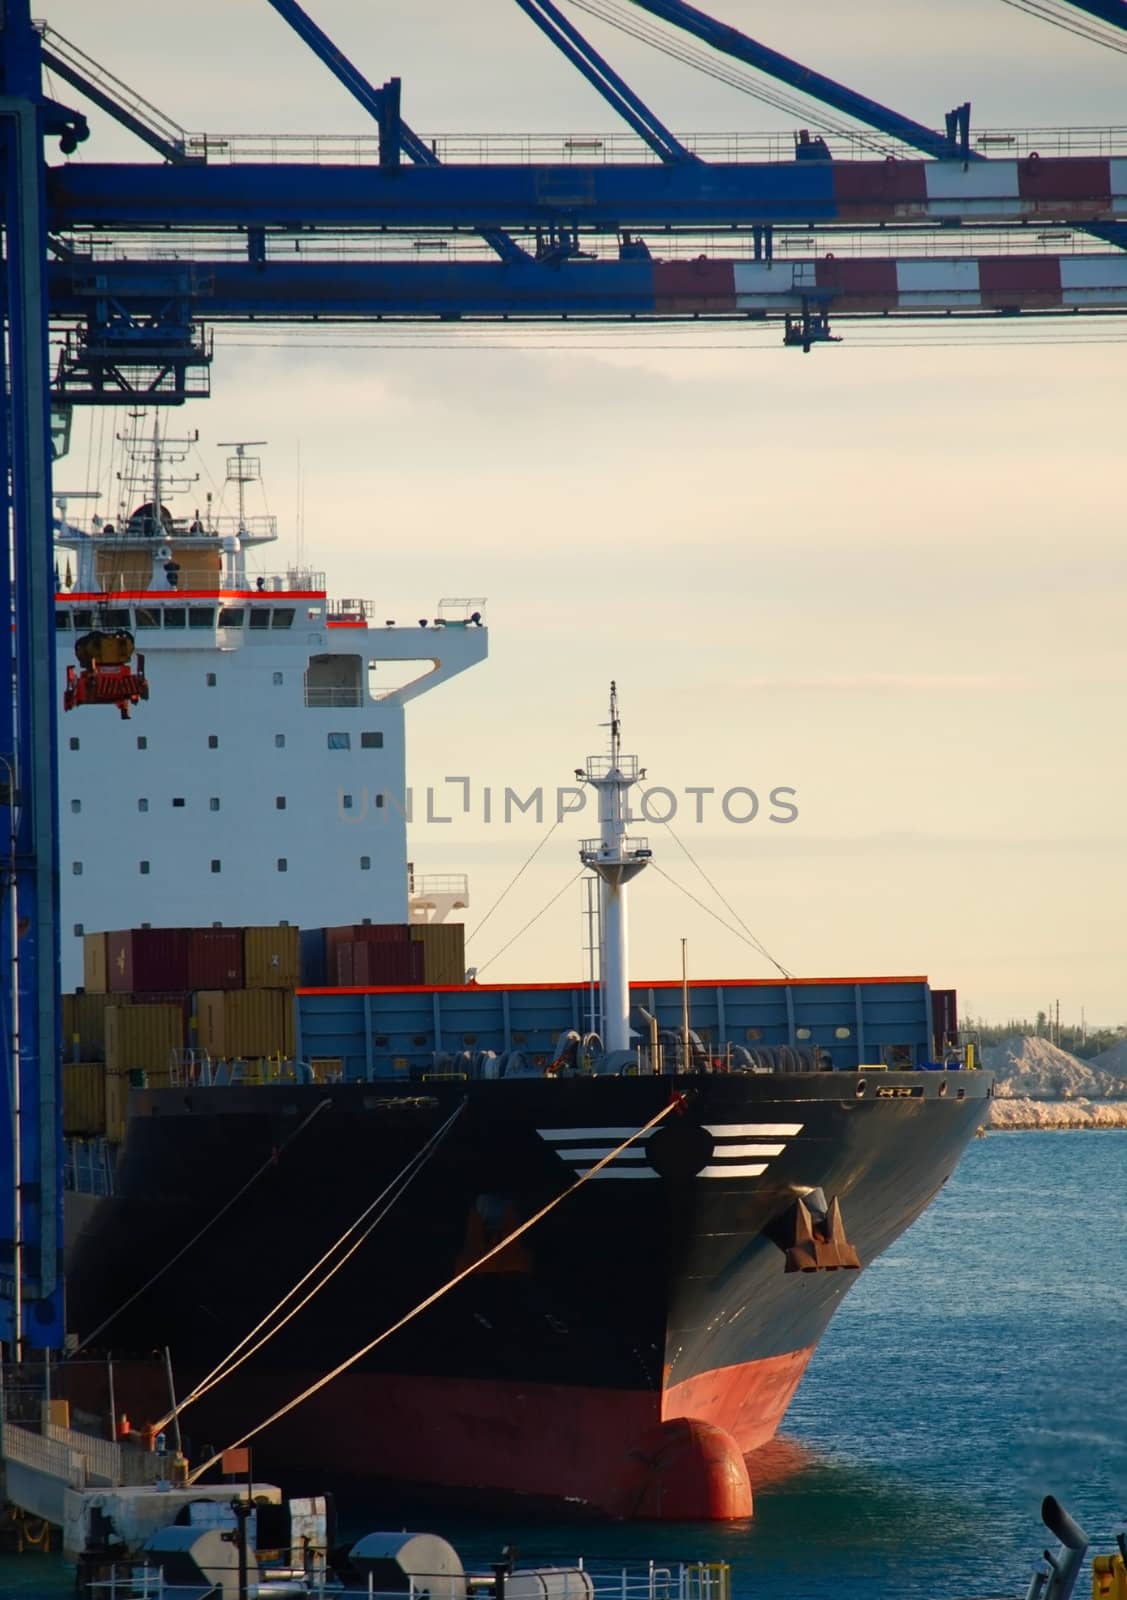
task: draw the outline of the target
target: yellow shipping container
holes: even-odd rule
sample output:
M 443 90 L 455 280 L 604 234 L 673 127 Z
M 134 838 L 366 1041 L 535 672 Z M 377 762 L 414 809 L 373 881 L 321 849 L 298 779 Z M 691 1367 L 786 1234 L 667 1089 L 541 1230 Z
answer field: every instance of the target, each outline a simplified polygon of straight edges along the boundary
M 96 1137 L 104 1134 L 106 1121 L 105 1070 L 101 1061 L 64 1063 L 62 1074 L 63 1134 L 67 1137 Z
M 249 989 L 224 991 L 202 991 L 196 995 L 197 1045 L 215 1058 L 226 1059 L 284 1055 L 293 1055 L 293 998 L 280 990 Z
M 128 1003 L 129 996 L 81 993 L 64 995 L 62 1001 L 63 1060 L 76 1062 L 105 1061 L 105 1011 L 110 1004 Z
M 178 1055 L 184 1043 L 184 1017 L 180 1006 L 171 1004 L 107 1006 L 105 1013 L 106 1067 L 117 1072 L 145 1069 L 148 1083 L 155 1087 L 166 1085 L 170 1080 L 170 1064 L 173 1057 Z
M 130 1084 L 128 1071 L 112 1071 L 107 1069 L 104 1076 L 106 1117 L 105 1138 L 114 1143 L 123 1143 L 125 1138 L 128 1110 L 128 1100 Z
M 88 994 L 104 994 L 108 989 L 107 946 L 107 935 L 103 933 L 85 933 L 83 944 L 83 987 Z
M 412 941 L 422 943 L 424 950 L 423 983 L 434 985 L 463 984 L 465 980 L 465 926 L 460 923 L 413 924 L 410 931 Z
M 247 990 L 270 989 L 282 990 L 296 988 L 300 980 L 300 936 L 297 926 L 266 926 L 262 927 L 249 927 L 244 930 L 244 983 Z

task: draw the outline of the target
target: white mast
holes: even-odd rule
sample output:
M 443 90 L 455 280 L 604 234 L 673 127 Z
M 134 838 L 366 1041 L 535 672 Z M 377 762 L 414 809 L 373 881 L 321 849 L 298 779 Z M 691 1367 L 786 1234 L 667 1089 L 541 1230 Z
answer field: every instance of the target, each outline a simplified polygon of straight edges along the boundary
M 581 841 L 580 858 L 600 879 L 602 921 L 601 980 L 603 1003 L 604 1042 L 607 1052 L 630 1049 L 627 883 L 647 865 L 652 855 L 647 839 L 627 836 L 629 789 L 645 774 L 634 756 L 623 756 L 620 747 L 620 728 L 616 685 L 610 683 L 610 756 L 587 758 L 586 770 L 577 774 L 596 790 L 599 802 L 600 838 Z
M 236 483 L 238 502 L 238 523 L 235 535 L 223 538 L 223 546 L 227 559 L 227 582 L 233 586 L 245 586 L 246 580 L 244 547 L 248 532 L 246 518 L 246 487 L 248 483 L 259 481 L 261 477 L 261 458 L 247 456 L 247 447 L 264 446 L 268 441 L 252 440 L 248 441 L 219 441 L 220 447 L 233 448 L 236 454 L 227 461 L 227 481 Z

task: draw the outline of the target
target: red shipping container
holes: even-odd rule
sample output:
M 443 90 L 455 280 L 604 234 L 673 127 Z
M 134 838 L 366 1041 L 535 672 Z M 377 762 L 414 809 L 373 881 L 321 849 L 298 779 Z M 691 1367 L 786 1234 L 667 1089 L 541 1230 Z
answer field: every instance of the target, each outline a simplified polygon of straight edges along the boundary
M 424 953 L 421 944 L 398 944 L 363 941 L 349 941 L 338 944 L 335 962 L 335 982 L 342 987 L 417 985 L 423 983 Z
M 107 933 L 107 985 L 109 992 L 117 994 L 184 993 L 191 987 L 188 978 L 189 929 L 139 929 Z
M 400 945 L 410 942 L 410 925 L 366 923 L 333 927 L 324 930 L 327 973 L 332 977 L 336 970 L 336 952 L 343 944 L 360 943 Z
M 188 987 L 193 990 L 241 989 L 244 985 L 244 951 L 243 930 L 239 928 L 198 928 L 189 930 Z

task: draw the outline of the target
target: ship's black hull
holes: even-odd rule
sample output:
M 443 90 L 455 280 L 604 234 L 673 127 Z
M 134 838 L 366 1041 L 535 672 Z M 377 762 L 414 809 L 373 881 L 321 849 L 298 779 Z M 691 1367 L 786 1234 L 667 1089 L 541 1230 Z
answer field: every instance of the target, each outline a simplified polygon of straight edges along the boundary
M 224 1445 L 395 1322 L 567 1187 L 593 1160 L 682 1094 L 685 1102 L 636 1150 L 584 1184 L 527 1233 L 258 1440 L 259 1466 L 389 1477 L 461 1491 L 509 1491 L 623 1512 L 652 1505 L 651 1466 L 665 1482 L 666 1500 L 717 1514 L 737 1504 L 735 1459 L 772 1437 L 822 1332 L 857 1273 L 827 1252 L 815 1270 L 787 1270 L 796 1200 L 816 1189 L 838 1202 L 847 1243 L 864 1267 L 932 1200 L 987 1112 L 989 1080 L 977 1072 L 837 1073 L 345 1085 L 152 1091 L 136 1095 L 113 1198 L 104 1201 L 75 1241 L 69 1269 L 70 1325 L 85 1336 L 186 1244 L 264 1162 L 245 1195 L 101 1334 L 116 1359 L 170 1345 L 182 1390 L 217 1363 L 375 1198 L 463 1101 L 462 1112 L 400 1200 L 334 1280 L 254 1357 L 183 1416 L 193 1441 Z M 697 1500 L 674 1491 L 686 1476 L 704 1485 Z M 738 1150 L 772 1152 L 751 1164 Z

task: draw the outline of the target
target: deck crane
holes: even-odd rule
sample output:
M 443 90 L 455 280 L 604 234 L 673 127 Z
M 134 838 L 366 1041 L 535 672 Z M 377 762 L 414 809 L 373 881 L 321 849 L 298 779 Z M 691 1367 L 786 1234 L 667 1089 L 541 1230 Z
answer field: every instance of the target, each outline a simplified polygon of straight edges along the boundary
M 11 1351 L 62 1346 L 57 874 L 51 483 L 53 450 L 63 453 L 71 407 L 133 401 L 175 404 L 210 392 L 211 324 L 258 319 L 498 319 L 779 321 L 787 342 L 808 351 L 848 317 L 1113 313 L 1127 309 L 1127 164 L 1102 154 L 1057 157 L 1009 135 L 1003 158 L 986 135 L 973 138 L 969 103 L 956 104 L 935 130 L 777 52 L 682 0 L 630 0 L 652 43 L 663 28 L 722 59 L 727 82 L 748 68 L 832 109 L 799 131 L 787 160 L 713 160 L 707 142 L 673 133 L 580 30 L 571 12 L 606 15 L 604 0 L 514 0 L 630 130 L 616 160 L 603 142 L 541 145 L 538 160 L 447 160 L 457 148 L 417 134 L 403 118 L 400 79 L 373 84 L 295 0 L 267 1 L 372 118 L 371 160 L 319 165 L 315 154 L 266 166 L 232 143 L 189 131 L 45 24 L 32 23 L 29 0 L 7 0 L 0 13 L 0 149 L 4 242 L 0 376 L 9 427 L 0 429 L 0 504 L 12 553 L 0 579 L 14 629 L 5 631 L 14 696 L 0 696 L 0 798 L 10 823 L 0 947 L 5 1072 L 0 1073 L 0 1193 L 17 1197 L 0 1228 L 0 1338 Z M 68 161 L 90 133 L 84 115 L 44 94 L 44 68 L 147 145 L 144 162 Z M 1016 236 L 1029 220 L 1041 229 L 1081 228 L 1102 246 L 1067 255 L 961 248 L 985 229 Z M 1125 0 L 1071 0 L 1107 27 L 1127 27 Z M 839 118 L 858 124 L 875 158 L 858 159 Z M 708 234 L 722 227 L 736 249 L 729 259 L 709 254 Z M 440 265 L 410 249 L 420 236 L 445 247 Z M 854 253 L 857 239 L 881 238 L 883 254 Z M 921 253 L 918 243 L 942 237 L 946 249 Z M 335 249 L 345 239 L 354 249 L 342 264 Z M 52 367 L 48 336 L 62 346 Z

